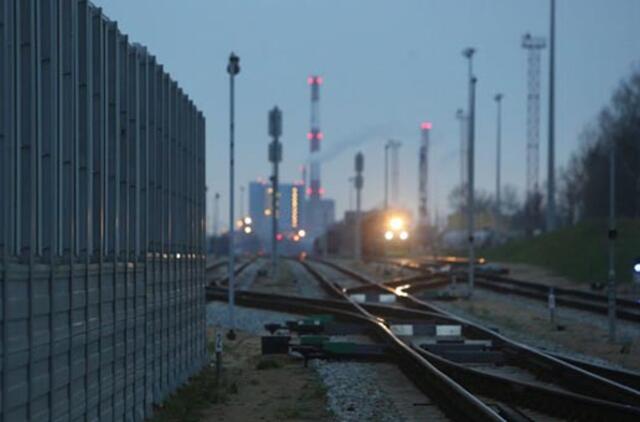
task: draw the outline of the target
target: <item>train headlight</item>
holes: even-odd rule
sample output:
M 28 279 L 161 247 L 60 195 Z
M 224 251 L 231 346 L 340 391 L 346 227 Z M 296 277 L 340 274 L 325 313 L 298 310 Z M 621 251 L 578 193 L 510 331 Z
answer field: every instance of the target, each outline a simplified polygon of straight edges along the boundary
M 394 234 L 393 231 L 389 230 L 387 230 L 384 235 L 385 239 L 389 241 L 393 239 L 394 238 Z
M 399 236 L 401 240 L 407 240 L 409 236 L 408 232 L 407 231 L 404 231 L 400 232 Z
M 404 226 L 404 222 L 402 218 L 398 217 L 392 217 L 389 221 L 389 226 L 391 230 L 396 231 L 401 230 Z

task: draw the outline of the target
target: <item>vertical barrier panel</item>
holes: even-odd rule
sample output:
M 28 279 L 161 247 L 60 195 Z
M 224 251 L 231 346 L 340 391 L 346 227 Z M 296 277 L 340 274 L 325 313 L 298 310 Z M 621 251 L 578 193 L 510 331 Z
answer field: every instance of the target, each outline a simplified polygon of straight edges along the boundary
M 93 52 L 94 44 L 94 22 L 93 9 L 87 0 L 79 0 L 77 32 L 78 103 L 77 110 L 78 122 L 79 156 L 80 162 L 78 174 L 79 202 L 78 213 L 79 229 L 79 253 L 84 264 L 75 276 L 76 280 L 81 279 L 82 294 L 78 297 L 84 300 L 84 306 L 76 309 L 75 313 L 84 320 L 84 344 L 76 352 L 81 358 L 76 363 L 78 378 L 72 384 L 72 417 L 82 417 L 88 414 L 90 408 L 95 408 L 96 385 L 92 380 L 96 378 L 95 367 L 97 341 L 100 336 L 99 323 L 98 288 L 99 276 L 96 266 L 93 262 L 93 228 L 94 178 L 94 155 L 96 151 L 94 136 L 94 114 L 93 110 L 94 100 L 94 67 L 95 61 Z
M 107 159 L 106 204 L 105 233 L 106 251 L 110 265 L 111 274 L 103 280 L 103 326 L 105 331 L 101 339 L 101 362 L 100 379 L 101 399 L 100 418 L 105 419 L 113 417 L 115 370 L 114 360 L 115 354 L 116 291 L 119 230 L 118 210 L 119 198 L 119 140 L 118 136 L 119 118 L 118 90 L 119 70 L 118 64 L 119 60 L 118 50 L 119 34 L 116 24 L 109 22 L 106 28 L 106 75 L 107 113 L 106 126 L 107 132 L 106 143 Z
M 61 229 L 62 251 L 64 255 L 68 256 L 72 255 L 72 243 L 71 238 L 74 232 L 72 210 L 74 198 L 73 193 L 74 181 L 73 174 L 75 134 L 73 128 L 74 93 L 73 74 L 73 51 L 72 28 L 72 15 L 75 3 L 71 0 L 62 0 L 60 9 L 60 64 L 61 68 L 60 83 L 60 106 L 59 110 L 60 116 L 60 133 L 62 138 L 61 147 L 61 164 L 62 168 L 61 181 Z
M 181 258 L 178 262 L 179 266 L 179 270 L 177 279 L 178 283 L 177 292 L 178 292 L 177 329 L 177 355 L 178 359 L 177 364 L 178 382 L 182 382 L 183 378 L 184 364 L 184 346 L 185 328 L 184 324 L 185 320 L 185 288 L 187 284 L 185 277 L 185 269 L 188 262 L 188 257 L 184 245 L 184 234 L 183 229 L 184 223 L 185 195 L 184 176 L 185 172 L 184 159 L 184 138 L 185 134 L 184 121 L 184 115 L 185 95 L 179 87 L 178 92 L 178 137 L 177 137 L 179 152 L 179 161 L 177 174 L 178 178 L 178 190 L 177 194 L 179 199 L 180 207 L 177 223 L 178 224 L 179 246 L 179 253 Z
M 130 152 L 128 161 L 129 175 L 129 197 L 128 210 L 129 216 L 128 220 L 129 242 L 129 259 L 133 260 L 137 259 L 139 248 L 139 228 L 137 222 L 137 215 L 139 207 L 139 192 L 138 188 L 139 170 L 140 166 L 139 161 L 139 152 L 140 136 L 138 127 L 139 111 L 138 97 L 139 93 L 139 48 L 134 46 L 129 52 L 129 87 L 128 91 L 129 99 L 129 114 L 128 127 L 129 141 L 128 143 Z
M 200 226 L 204 192 L 202 116 L 187 96 L 143 47 L 130 44 L 125 36 L 87 0 L 0 0 L 0 421 L 27 420 L 141 420 L 152 415 L 154 407 L 205 363 L 203 267 Z
M 91 51 L 91 33 L 88 29 L 90 16 L 87 2 L 83 0 L 79 2 L 77 22 L 77 31 L 76 44 L 77 57 L 75 61 L 75 67 L 77 71 L 77 88 L 76 125 L 78 144 L 78 217 L 78 250 L 80 255 L 88 259 L 90 246 L 92 186 L 91 179 L 93 161 L 91 144 L 92 134 L 92 126 L 90 121 L 92 101 L 90 97 L 91 91 L 91 75 L 89 71 Z
M 199 351 L 198 342 L 197 340 L 199 331 L 198 322 L 198 312 L 204 313 L 204 309 L 200 309 L 197 293 L 198 269 L 200 260 L 199 249 L 196 242 L 197 212 L 197 206 L 196 201 L 198 188 L 197 183 L 198 166 L 191 164 L 189 173 L 191 179 L 189 183 L 191 190 L 191 213 L 189 217 L 191 238 L 191 247 L 194 258 L 190 278 L 190 297 L 191 311 L 189 316 L 190 320 L 190 354 L 197 355 Z M 195 106 L 190 102 L 190 114 L 189 118 L 190 136 L 190 151 L 189 162 L 194 164 L 197 150 L 197 118 Z M 191 368 L 198 365 L 196 362 L 192 362 Z
M 169 183 L 169 208 L 170 212 L 169 219 L 170 234 L 169 259 L 169 309 L 169 354 L 168 359 L 172 362 L 176 362 L 176 341 L 177 337 L 176 328 L 177 294 L 177 270 L 178 264 L 176 258 L 177 254 L 176 229 L 176 224 L 178 204 L 178 200 L 176 196 L 176 187 L 178 175 L 176 170 L 178 150 L 177 145 L 177 102 L 177 85 L 174 81 L 170 81 L 170 147 L 169 166 L 170 170 Z M 174 364 L 169 367 L 169 387 L 172 388 L 176 385 L 176 369 Z
M 4 94 L 2 98 L 4 106 L 4 154 L 3 179 L 6 189 L 3 202 L 5 213 L 4 220 L 6 232 L 4 236 L 6 245 L 5 256 L 12 256 L 17 254 L 16 231 L 16 207 L 15 158 L 17 149 L 16 118 L 16 99 L 15 95 L 16 85 L 16 42 L 15 35 L 16 31 L 15 12 L 15 0 L 4 0 L 3 8 L 5 20 L 4 27 L 4 43 L 5 47 L 3 73 L 4 71 L 3 86 Z M 4 329 L 4 344 L 7 344 L 8 337 Z M 7 383 L 5 379 L 5 393 Z
M 148 72 L 149 84 L 149 125 L 148 148 L 149 182 L 148 220 L 149 232 L 149 249 L 148 254 L 150 258 L 149 279 L 147 299 L 150 306 L 148 321 L 150 336 L 147 343 L 147 353 L 148 357 L 147 368 L 147 393 L 148 397 L 147 404 L 154 401 L 158 391 L 158 349 L 157 344 L 159 335 L 158 331 L 159 325 L 157 321 L 159 317 L 157 263 L 158 242 L 159 232 L 157 228 L 157 216 L 159 212 L 157 204 L 157 186 L 158 182 L 157 171 L 159 164 L 157 157 L 159 124 L 158 119 L 158 80 L 159 68 L 153 55 L 150 60 Z
M 146 111 L 145 128 L 146 132 L 142 139 L 145 151 L 142 155 L 144 161 L 146 182 L 144 184 L 146 188 L 140 218 L 144 233 L 143 251 L 145 259 L 145 312 L 146 316 L 145 323 L 145 378 L 144 382 L 145 398 L 145 417 L 149 417 L 152 412 L 152 404 L 154 400 L 153 388 L 154 384 L 154 349 L 155 299 L 155 278 L 154 268 L 152 224 L 153 220 L 154 176 L 154 158 L 153 153 L 154 149 L 155 121 L 154 106 L 155 102 L 154 75 L 156 64 L 153 56 L 148 56 L 144 68 L 144 75 L 146 95 L 140 97 L 145 99 L 143 107 Z
M 97 274 L 93 275 L 93 289 L 88 301 L 95 319 L 91 325 L 93 335 L 89 336 L 87 348 L 86 405 L 86 420 L 97 419 L 99 414 L 100 394 L 100 375 L 102 340 L 104 333 L 104 286 L 108 282 L 104 274 L 103 254 L 104 250 L 104 231 L 103 219 L 104 215 L 105 157 L 105 103 L 106 99 L 105 90 L 105 47 L 104 25 L 101 9 L 97 8 L 90 11 L 91 27 L 90 73 L 92 82 L 90 90 L 91 113 L 90 118 L 92 127 L 91 136 L 88 140 L 92 149 L 92 170 L 89 181 L 92 190 L 91 209 L 89 217 L 89 222 L 91 233 L 88 246 L 91 260 L 97 268 Z
M 114 418 L 122 418 L 126 404 L 125 390 L 126 380 L 126 325 L 127 287 L 126 270 L 128 262 L 128 255 L 127 251 L 128 243 L 127 231 L 128 225 L 128 166 L 127 162 L 128 156 L 128 136 L 127 132 L 128 100 L 128 52 L 129 48 L 127 36 L 118 32 L 117 49 L 118 62 L 117 66 L 119 75 L 117 88 L 118 92 L 118 105 L 119 117 L 117 129 L 116 141 L 119 145 L 118 163 L 119 185 L 119 201 L 117 210 L 119 222 L 119 240 L 117 253 L 118 263 L 116 270 L 115 301 L 114 348 L 115 352 L 114 361 Z
M 126 131 L 128 136 L 127 143 L 128 154 L 127 161 L 127 238 L 126 297 L 125 320 L 125 371 L 126 375 L 125 392 L 125 417 L 132 419 L 135 410 L 136 364 L 136 355 L 135 351 L 138 320 L 136 308 L 137 274 L 138 266 L 135 246 L 137 241 L 137 227 L 135 223 L 136 204 L 138 199 L 137 185 L 138 155 L 139 134 L 137 128 L 138 113 L 137 108 L 138 82 L 137 73 L 139 65 L 137 58 L 137 47 L 129 45 L 127 53 L 128 58 L 127 71 L 127 102 L 128 106 Z
M 59 253 L 57 243 L 58 195 L 58 124 L 57 117 L 58 113 L 57 88 L 58 75 L 57 70 L 58 63 L 57 56 L 57 8 L 55 0 L 41 1 L 40 18 L 40 67 L 39 129 L 41 144 L 41 162 L 40 181 L 42 194 L 41 199 L 41 215 L 40 219 L 41 233 L 41 251 L 43 255 L 49 257 L 49 261 Z
M 104 252 L 104 245 L 103 241 L 104 235 L 104 204 L 105 194 L 104 190 L 105 164 L 104 146 L 105 132 L 105 106 L 106 97 L 104 89 L 105 85 L 104 40 L 104 26 L 101 9 L 94 9 L 92 16 L 92 25 L 91 72 L 92 76 L 91 107 L 92 132 L 89 140 L 92 144 L 92 173 L 91 177 L 92 189 L 92 206 L 90 220 L 92 237 L 90 246 L 92 255 L 97 259 Z
M 150 409 L 147 390 L 149 386 L 147 372 L 149 355 L 147 346 L 151 337 L 149 326 L 150 307 L 148 297 L 149 273 L 149 266 L 147 228 L 148 209 L 147 204 L 149 179 L 148 170 L 147 146 L 148 142 L 147 136 L 148 126 L 148 75 L 149 57 L 146 51 L 141 48 L 138 52 L 138 58 L 139 64 L 138 69 L 139 87 L 138 94 L 139 126 L 139 195 L 138 212 L 136 216 L 136 223 L 139 228 L 139 242 L 136 253 L 139 262 L 143 263 L 145 270 L 137 272 L 140 277 L 137 281 L 136 303 L 137 315 L 140 315 L 137 327 L 138 332 L 136 336 L 136 377 L 137 383 L 135 392 L 136 396 L 136 419 L 143 420 L 148 414 Z
M 8 137 L 6 131 L 7 127 L 6 122 L 7 104 L 8 96 L 6 90 L 6 82 L 8 79 L 8 74 L 6 70 L 7 60 L 6 56 L 8 51 L 5 30 L 6 32 L 5 3 L 8 0 L 0 0 L 0 258 L 3 259 L 6 253 L 6 241 L 7 221 L 5 221 L 9 190 L 7 184 L 7 176 L 6 172 L 7 164 L 7 149 Z M 0 272 L 0 279 L 2 279 L 4 284 L 3 272 Z M 0 348 L 0 359 L 2 359 L 2 348 Z M 0 305 L 3 305 L 2 299 L 0 297 Z M 2 311 L 0 311 L 0 320 L 2 317 Z M 0 384 L 3 377 L 0 375 Z M 0 374 L 4 373 L 0 368 Z
M 17 93 L 16 100 L 18 104 L 16 111 L 18 115 L 18 137 L 19 147 L 17 181 L 17 188 L 19 192 L 18 205 L 20 255 L 27 260 L 32 251 L 32 236 L 34 231 L 35 191 L 36 179 L 32 176 L 35 164 L 36 138 L 35 125 L 36 121 L 35 114 L 36 95 L 35 90 L 35 53 L 36 49 L 34 37 L 34 1 L 20 1 L 18 5 L 18 27 L 17 36 L 20 47 L 17 60 L 18 74 Z
M 162 66 L 158 65 L 154 70 L 155 103 L 154 101 L 156 133 L 153 140 L 154 150 L 155 182 L 153 208 L 154 214 L 153 218 L 154 224 L 154 250 L 155 254 L 154 263 L 154 304 L 155 309 L 154 322 L 154 397 L 160 397 L 162 393 L 162 376 L 163 312 L 162 258 L 164 233 L 162 229 L 162 218 L 164 211 L 162 205 L 162 177 L 164 165 L 162 151 L 164 132 L 164 125 L 163 112 L 164 108 L 163 73 Z
M 106 51 L 105 80 L 106 84 L 105 93 L 107 96 L 107 105 L 105 126 L 106 132 L 105 144 L 106 155 L 105 160 L 107 167 L 105 213 L 105 236 L 106 252 L 109 257 L 117 256 L 116 243 L 118 233 L 117 226 L 117 181 L 118 176 L 117 165 L 118 145 L 116 136 L 117 118 L 117 93 L 116 84 L 117 80 L 116 27 L 114 23 L 108 23 L 106 30 Z
M 58 289 L 54 269 L 54 264 L 60 254 L 59 243 L 59 187 L 60 167 L 59 152 L 60 144 L 58 118 L 59 95 L 58 24 L 58 2 L 53 0 L 39 2 L 38 24 L 40 28 L 39 35 L 39 73 L 38 130 L 40 141 L 40 168 L 38 177 L 40 188 L 39 215 L 38 219 L 39 235 L 38 246 L 40 255 L 44 257 L 43 261 L 49 266 L 47 279 L 41 280 L 36 307 L 39 313 L 38 330 L 37 338 L 41 340 L 40 351 L 46 351 L 46 355 L 41 355 L 39 366 L 48 369 L 36 375 L 40 377 L 31 381 L 41 389 L 44 400 L 48 400 L 55 388 L 53 370 L 51 364 L 55 351 L 56 338 L 54 334 L 56 327 L 55 321 Z M 35 417 L 46 420 L 52 413 L 51 406 L 47 406 Z
M 8 131 L 8 112 L 10 108 L 10 99 L 8 87 L 10 79 L 8 69 L 8 58 L 9 52 L 8 37 L 9 27 L 6 13 L 8 0 L 0 0 L 0 227 L 0 261 L 2 265 L 0 272 L 0 339 L 3 343 L 0 347 L 0 415 L 4 415 L 7 380 L 6 373 L 6 353 L 5 348 L 7 327 L 5 314 L 7 305 L 6 287 L 8 283 L 6 266 L 8 262 L 9 249 L 7 239 L 8 229 L 7 210 L 10 200 L 10 194 L 8 169 L 10 137 Z
M 118 253 L 119 257 L 125 260 L 128 259 L 128 164 L 128 108 L 128 53 L 129 47 L 126 35 L 120 35 L 118 40 L 119 74 L 120 76 L 118 85 L 119 97 L 119 123 L 117 129 L 118 134 L 117 137 L 119 145 L 119 205 L 118 209 L 119 221 L 119 234 L 120 240 Z
M 200 131 L 199 135 L 200 153 L 198 156 L 200 170 L 198 183 L 199 187 L 198 197 L 200 206 L 199 207 L 200 211 L 199 216 L 200 226 L 198 232 L 199 239 L 201 260 L 199 276 L 198 278 L 199 282 L 198 296 L 201 304 L 199 311 L 205 313 L 205 267 L 206 263 L 205 244 L 206 217 L 205 192 L 205 156 L 206 152 L 205 147 L 206 143 L 205 120 L 203 114 L 199 110 L 199 127 Z M 206 335 L 206 319 L 200 319 L 201 330 L 199 338 L 201 343 L 200 351 L 203 361 L 207 354 Z
M 149 116 L 148 107 L 149 101 L 148 72 L 150 60 L 145 50 L 138 53 L 139 68 L 138 71 L 139 84 L 138 97 L 139 121 L 139 145 L 138 149 L 139 153 L 139 190 L 138 211 L 136 214 L 136 224 L 138 228 L 138 243 L 136 247 L 136 255 L 146 258 L 146 254 L 148 250 L 148 225 L 147 216 L 148 210 L 147 206 L 149 186 L 148 156 L 147 158 L 148 144 L 147 134 L 148 136 Z

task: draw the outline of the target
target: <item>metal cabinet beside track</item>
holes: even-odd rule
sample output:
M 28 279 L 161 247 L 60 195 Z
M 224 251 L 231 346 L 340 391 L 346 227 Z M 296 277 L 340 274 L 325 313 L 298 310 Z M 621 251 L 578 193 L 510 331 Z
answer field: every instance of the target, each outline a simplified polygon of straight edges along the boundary
M 205 121 L 200 111 L 142 45 L 131 44 L 117 26 L 86 0 L 0 0 L 0 421 L 51 420 L 143 420 L 161 400 L 206 363 L 204 300 L 204 173 Z

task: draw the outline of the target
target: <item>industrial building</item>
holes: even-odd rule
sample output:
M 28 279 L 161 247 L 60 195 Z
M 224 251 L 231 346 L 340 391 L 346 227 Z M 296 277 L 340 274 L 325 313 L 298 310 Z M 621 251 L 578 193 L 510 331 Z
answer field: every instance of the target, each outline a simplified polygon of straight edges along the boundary
M 306 219 L 308 200 L 305 193 L 305 187 L 300 183 L 279 183 L 279 213 L 278 232 L 285 238 L 293 238 L 302 229 L 306 235 L 307 228 Z M 252 222 L 253 231 L 260 239 L 263 245 L 269 245 L 272 234 L 272 185 L 262 180 L 249 183 L 249 216 Z
M 5 0 L 0 6 L 0 421 L 83 421 L 87 420 L 140 421 L 151 415 L 153 408 L 206 363 L 204 272 L 204 197 L 205 117 L 151 54 L 119 31 L 117 24 L 86 0 Z

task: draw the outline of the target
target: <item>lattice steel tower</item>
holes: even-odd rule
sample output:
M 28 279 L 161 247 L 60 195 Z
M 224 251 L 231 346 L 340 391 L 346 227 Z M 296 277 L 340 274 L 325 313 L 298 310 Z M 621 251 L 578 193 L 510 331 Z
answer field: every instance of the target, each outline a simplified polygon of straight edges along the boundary
M 310 181 L 308 193 L 312 201 L 318 200 L 324 192 L 321 186 L 320 175 L 320 163 L 317 157 L 320 149 L 320 142 L 323 138 L 323 134 L 320 128 L 319 101 L 320 98 L 319 93 L 323 80 L 321 76 L 313 75 L 308 77 L 307 81 L 311 89 L 311 107 L 310 130 L 307 135 L 307 138 L 310 142 Z
M 528 67 L 527 71 L 528 75 L 527 80 L 528 87 L 527 102 L 527 178 L 526 182 L 527 196 L 529 200 L 539 192 L 539 149 L 540 127 L 540 86 L 541 64 L 541 50 L 546 47 L 546 40 L 542 37 L 534 37 L 527 33 L 522 38 L 522 47 L 528 51 Z

